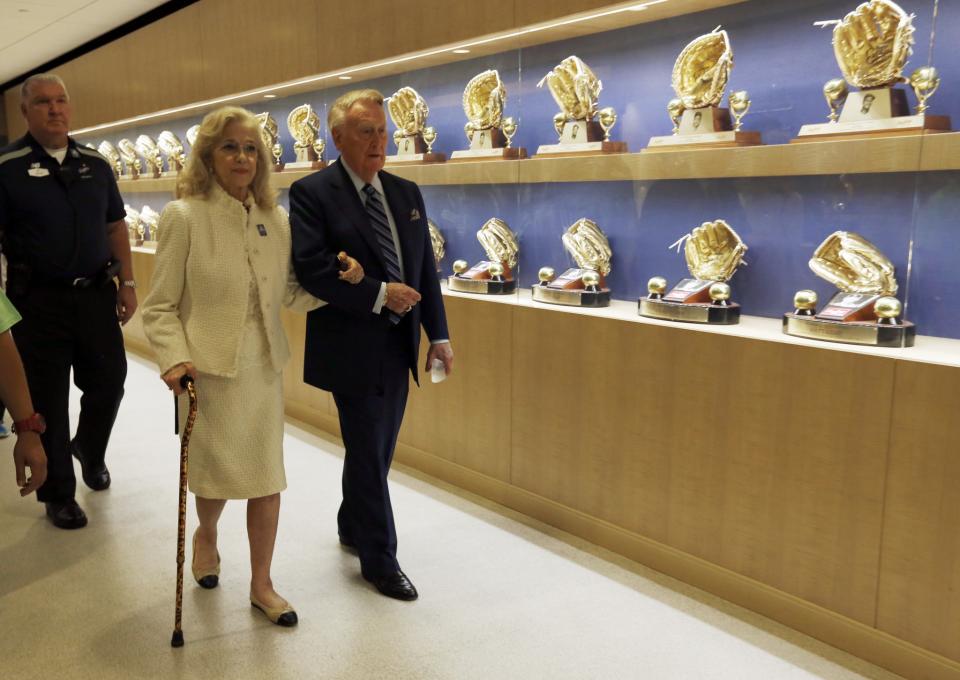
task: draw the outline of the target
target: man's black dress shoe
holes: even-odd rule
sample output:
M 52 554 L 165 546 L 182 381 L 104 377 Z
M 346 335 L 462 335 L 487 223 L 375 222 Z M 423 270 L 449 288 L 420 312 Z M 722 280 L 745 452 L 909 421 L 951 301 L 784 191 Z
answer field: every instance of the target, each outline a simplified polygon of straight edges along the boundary
M 45 503 L 47 516 L 56 527 L 63 529 L 78 529 L 86 526 L 88 521 L 84 512 L 76 502 L 74 499 L 61 503 Z
M 101 491 L 110 487 L 111 480 L 109 471 L 104 462 L 97 466 L 90 465 L 86 462 L 79 448 L 75 443 L 71 442 L 70 447 L 72 455 L 80 462 L 83 481 L 89 488 L 95 491 Z
M 418 599 L 418 592 L 412 583 L 402 571 L 398 571 L 390 574 L 374 576 L 369 576 L 364 573 L 364 578 L 375 586 L 380 593 L 392 598 L 405 601 L 412 601 Z

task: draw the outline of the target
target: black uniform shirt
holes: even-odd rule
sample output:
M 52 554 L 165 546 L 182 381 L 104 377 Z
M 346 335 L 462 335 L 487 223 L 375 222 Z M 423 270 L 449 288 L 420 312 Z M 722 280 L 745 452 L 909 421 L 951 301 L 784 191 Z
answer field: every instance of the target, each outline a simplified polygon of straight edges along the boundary
M 2 248 L 10 263 L 24 263 L 42 277 L 67 280 L 95 275 L 102 270 L 111 257 L 106 224 L 125 219 L 125 209 L 110 165 L 100 154 L 69 139 L 67 153 L 61 166 L 28 132 L 24 137 L 0 151 L 0 229 L 4 231 Z

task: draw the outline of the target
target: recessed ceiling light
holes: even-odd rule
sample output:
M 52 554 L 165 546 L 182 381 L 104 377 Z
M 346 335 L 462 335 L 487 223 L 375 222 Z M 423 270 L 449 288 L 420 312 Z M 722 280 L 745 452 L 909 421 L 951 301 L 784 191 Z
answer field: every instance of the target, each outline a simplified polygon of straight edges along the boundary
M 460 49 L 456 49 L 452 50 L 453 53 L 458 54 L 466 54 L 470 52 L 470 50 L 469 49 L 459 48 Z
M 264 97 L 266 99 L 272 99 L 277 97 L 277 95 L 275 94 L 265 94 Z
M 339 76 L 340 81 L 341 80 L 351 80 L 352 78 L 352 76 L 346 75 L 343 75 Z

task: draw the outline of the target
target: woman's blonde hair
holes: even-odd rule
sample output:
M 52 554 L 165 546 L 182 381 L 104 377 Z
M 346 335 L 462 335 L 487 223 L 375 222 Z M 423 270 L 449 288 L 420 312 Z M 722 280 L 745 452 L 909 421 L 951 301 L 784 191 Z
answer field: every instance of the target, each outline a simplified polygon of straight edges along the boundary
M 270 183 L 273 161 L 263 141 L 258 120 L 254 115 L 245 109 L 234 106 L 225 106 L 208 113 L 201 122 L 196 139 L 186 163 L 177 180 L 176 198 L 184 198 L 195 196 L 207 197 L 216 179 L 213 168 L 213 153 L 224 136 L 225 129 L 232 123 L 237 122 L 251 131 L 257 151 L 257 166 L 250 190 L 258 206 L 269 209 L 276 205 L 276 192 Z

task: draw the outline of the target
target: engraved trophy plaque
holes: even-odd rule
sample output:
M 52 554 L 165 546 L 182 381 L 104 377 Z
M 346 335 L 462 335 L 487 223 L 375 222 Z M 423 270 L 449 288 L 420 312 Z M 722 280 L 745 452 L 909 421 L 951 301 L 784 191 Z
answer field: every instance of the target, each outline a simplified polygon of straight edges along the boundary
M 742 119 L 750 108 L 751 102 L 746 91 L 741 90 L 729 93 L 729 108 L 720 107 L 733 65 L 733 52 L 727 32 L 719 28 L 695 39 L 682 50 L 674 65 L 671 83 L 677 97 L 668 102 L 667 111 L 673 124 L 673 135 L 652 137 L 645 151 L 677 150 L 693 146 L 700 148 L 719 148 L 762 144 L 759 132 L 742 130 Z M 731 112 L 735 119 L 731 123 Z
M 142 227 L 142 246 L 149 248 L 156 249 L 158 238 L 158 226 L 160 215 L 147 205 L 144 205 L 139 214 Z
M 131 246 L 141 246 L 143 243 L 143 227 L 141 223 L 140 213 L 134 209 L 128 204 L 124 205 L 126 214 L 124 219 L 128 229 L 129 242 Z
M 285 169 L 320 169 L 326 166 L 317 150 L 317 142 L 319 138 L 320 118 L 309 104 L 303 104 L 293 109 L 288 116 L 287 125 L 292 137 L 295 141 L 294 146 L 296 161 L 285 165 Z M 323 146 L 319 146 L 322 154 Z
M 167 157 L 167 165 L 168 171 L 162 174 L 164 176 L 175 176 L 183 169 L 185 162 L 185 155 L 183 145 L 180 139 L 172 131 L 162 131 L 157 139 L 157 146 Z
M 829 80 L 822 90 L 830 110 L 828 122 L 804 125 L 792 141 L 799 142 L 862 137 L 866 134 L 907 135 L 950 130 L 950 117 L 927 114 L 927 101 L 940 84 L 935 67 L 928 66 L 917 69 L 908 80 L 902 76 L 914 42 L 913 18 L 891 0 L 868 0 L 835 23 L 832 40 L 835 55 L 844 79 Z M 910 113 L 905 90 L 895 86 L 907 81 L 914 91 L 918 101 L 915 115 Z M 848 92 L 847 83 L 856 87 L 860 91 Z
M 143 134 L 137 137 L 135 144 L 135 148 L 137 152 L 145 161 L 145 166 L 149 174 L 154 178 L 159 178 L 163 171 L 163 160 L 156 142 L 152 137 Z
M 454 291 L 485 294 L 508 294 L 516 291 L 516 282 L 513 273 L 518 261 L 519 246 L 517 237 L 505 222 L 497 218 L 490 218 L 477 233 L 477 237 L 488 258 L 470 267 L 466 260 L 458 260 L 453 264 L 454 274 L 448 277 L 448 288 Z
M 122 159 L 126 172 L 120 177 L 123 179 L 130 179 L 135 180 L 139 178 L 142 168 L 135 144 L 130 140 L 125 138 L 118 141 L 117 148 Z
M 453 151 L 450 161 L 497 160 L 527 158 L 526 149 L 513 147 L 512 138 L 516 133 L 518 126 L 515 118 L 503 116 L 506 100 L 506 90 L 497 70 L 487 70 L 473 77 L 468 83 L 463 93 L 462 101 L 463 109 L 468 121 L 464 129 L 470 149 Z
M 121 155 L 111 142 L 103 140 L 96 149 L 109 163 L 116 179 L 120 178 L 122 174 Z
M 740 318 L 740 304 L 730 301 L 731 289 L 727 282 L 741 264 L 745 264 L 743 257 L 747 247 L 737 233 L 722 219 L 711 222 L 705 222 L 670 246 L 678 249 L 683 246 L 688 269 L 692 278 L 683 279 L 667 292 L 667 280 L 659 276 L 651 278 L 648 284 L 648 295 L 638 300 L 638 313 L 643 316 L 673 321 L 730 325 L 738 323 Z
M 567 269 L 558 277 L 552 267 L 542 267 L 538 273 L 539 283 L 532 286 L 532 300 L 548 303 L 586 307 L 602 307 L 610 305 L 610 292 L 605 279 L 611 270 L 612 251 L 606 236 L 595 222 L 586 218 L 581 218 L 568 228 L 562 236 L 563 244 L 576 263 L 576 267 Z
M 441 272 L 441 263 L 445 255 L 445 240 L 438 226 L 428 217 L 428 229 L 437 272 Z
M 414 164 L 444 162 L 446 158 L 445 154 L 432 152 L 432 146 L 437 136 L 436 130 L 426 125 L 430 109 L 422 96 L 410 87 L 402 87 L 387 99 L 387 107 L 390 117 L 396 126 L 393 139 L 397 147 L 397 154 L 386 156 L 385 164 Z
M 895 295 L 898 288 L 893 264 L 878 248 L 861 236 L 853 232 L 837 231 L 827 237 L 817 249 L 809 262 L 810 269 L 819 277 L 836 285 L 840 290 L 818 314 L 816 310 L 817 294 L 810 290 L 800 290 L 794 297 L 794 312 L 783 314 L 783 332 L 794 336 L 829 341 L 884 347 L 913 347 L 916 333 L 916 325 L 902 319 L 902 305 Z
M 622 153 L 627 151 L 626 142 L 609 141 L 609 132 L 616 120 L 615 110 L 608 107 L 601 121 L 594 120 L 600 112 L 598 100 L 603 85 L 586 63 L 576 56 L 569 56 L 542 78 L 537 87 L 547 86 L 561 111 L 554 116 L 554 126 L 559 138 L 558 144 L 542 145 L 537 149 L 537 156 L 571 156 L 607 153 Z
M 267 150 L 274 159 L 274 171 L 279 172 L 284 171 L 284 165 L 281 161 L 283 150 L 279 142 L 279 127 L 275 119 L 267 112 L 262 112 L 255 115 L 260 127 L 261 138 Z

